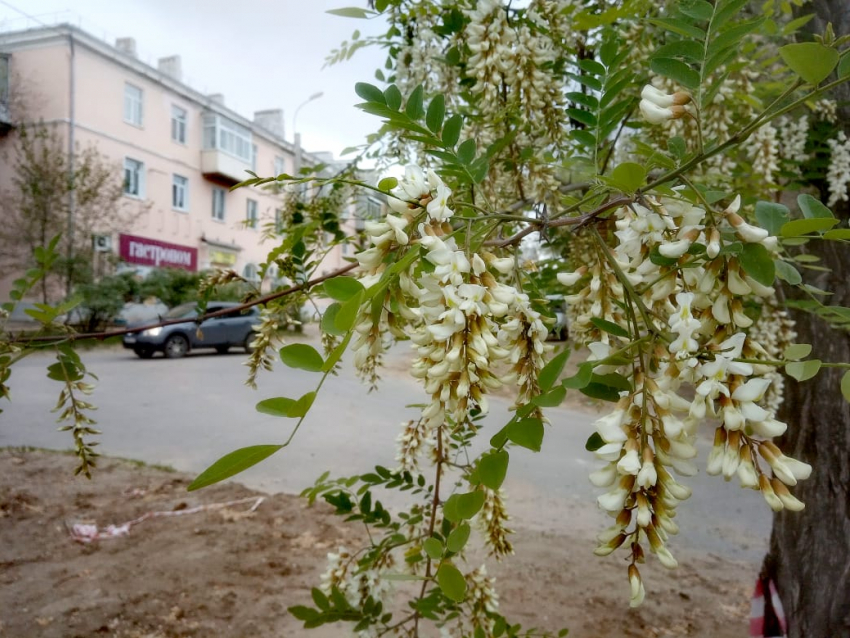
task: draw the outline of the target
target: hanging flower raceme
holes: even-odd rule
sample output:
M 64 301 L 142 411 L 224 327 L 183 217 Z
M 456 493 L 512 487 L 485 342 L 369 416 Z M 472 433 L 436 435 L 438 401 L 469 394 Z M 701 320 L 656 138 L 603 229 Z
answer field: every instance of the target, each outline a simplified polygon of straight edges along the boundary
M 652 124 L 661 124 L 667 121 L 681 118 L 688 114 L 687 106 L 691 101 L 691 97 L 685 92 L 676 92 L 672 94 L 667 94 L 651 85 L 646 85 L 641 92 L 640 110 L 646 120 Z
M 591 319 L 606 319 L 623 329 L 586 344 L 592 353 L 588 361 L 603 361 L 618 353 L 614 361 L 596 365 L 595 374 L 618 374 L 627 385 L 613 411 L 597 419 L 595 426 L 601 445 L 594 454 L 606 464 L 590 476 L 591 483 L 608 490 L 598 498 L 598 505 L 612 516 L 615 523 L 599 536 L 598 555 L 606 555 L 624 546 L 631 552 L 630 580 L 633 606 L 641 603 L 645 593 L 637 566 L 644 559 L 644 543 L 666 568 L 678 564 L 666 545 L 669 537 L 679 531 L 674 519 L 678 504 L 689 497 L 690 490 L 673 478 L 674 474 L 687 477 L 697 473 L 695 439 L 698 426 L 709 418 L 720 421 L 707 463 L 707 472 L 737 479 L 743 487 L 760 490 L 771 509 L 800 509 L 803 505 L 786 489 L 809 475 L 811 466 L 783 455 L 769 439 L 783 433 L 786 425 L 775 418 L 775 401 L 765 399 L 775 374 L 773 367 L 758 362 L 776 359 L 775 347 L 761 345 L 758 332 L 746 331 L 754 324 L 746 309 L 752 303 L 769 306 L 774 290 L 753 278 L 741 265 L 740 244 L 760 244 L 769 254 L 777 252 L 776 238 L 741 218 L 739 196 L 723 210 L 710 213 L 683 198 L 647 198 L 615 211 L 611 246 L 597 233 L 598 251 L 584 251 L 589 260 L 572 272 L 558 275 L 560 283 L 581 289 L 570 298 L 586 309 L 574 318 L 571 334 L 594 335 Z M 620 286 L 602 285 L 603 277 L 612 270 Z

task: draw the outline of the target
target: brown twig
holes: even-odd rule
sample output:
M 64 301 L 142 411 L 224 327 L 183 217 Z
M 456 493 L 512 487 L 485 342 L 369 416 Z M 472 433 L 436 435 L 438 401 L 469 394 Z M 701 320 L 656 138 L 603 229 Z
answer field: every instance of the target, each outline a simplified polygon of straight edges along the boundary
M 226 315 L 237 312 L 284 297 L 299 291 L 310 288 L 327 280 L 346 273 L 358 267 L 358 263 L 354 262 L 330 273 L 291 287 L 259 298 L 249 302 L 206 314 L 192 320 L 197 323 L 208 319 Z M 110 337 L 133 333 L 153 328 L 183 323 L 188 323 L 186 318 L 163 321 L 131 328 L 90 333 L 82 333 L 63 335 L 50 335 L 27 338 L 18 337 L 11 339 L 9 343 L 51 343 L 59 341 L 77 341 L 85 339 L 92 339 L 103 340 Z
M 504 247 L 518 243 L 524 237 L 539 230 L 552 227 L 571 226 L 582 227 L 608 210 L 633 203 L 634 199 L 630 197 L 621 197 L 609 201 L 594 210 L 579 216 L 558 219 L 551 221 L 529 218 L 527 222 L 529 226 L 510 237 L 502 240 L 492 240 L 484 242 L 484 246 Z

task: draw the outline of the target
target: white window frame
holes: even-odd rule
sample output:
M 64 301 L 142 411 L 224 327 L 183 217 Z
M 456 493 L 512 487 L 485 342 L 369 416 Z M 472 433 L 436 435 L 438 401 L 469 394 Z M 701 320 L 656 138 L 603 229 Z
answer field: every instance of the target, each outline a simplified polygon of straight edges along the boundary
M 189 178 L 177 174 L 173 174 L 172 189 L 172 205 L 173 209 L 183 212 L 188 212 L 189 208 Z
M 142 88 L 125 81 L 124 100 L 124 121 L 130 124 L 141 128 L 143 125 L 144 108 L 143 110 L 144 92 Z
M 258 200 L 248 199 L 246 201 L 246 227 L 256 230 L 258 228 L 259 210 Z
M 283 233 L 283 214 L 284 212 L 282 208 L 275 208 L 275 223 L 274 227 L 275 233 L 279 235 Z
M 249 164 L 253 163 L 253 152 L 252 133 L 248 128 L 214 113 L 206 113 L 203 117 L 203 150 L 218 150 L 233 156 Z
M 185 146 L 187 142 L 188 118 L 188 111 L 180 106 L 172 104 L 171 113 L 171 140 Z
M 129 157 L 125 157 L 124 162 L 124 195 L 139 199 L 143 199 L 145 195 L 145 167 L 144 162 Z
M 222 222 L 225 222 L 226 208 L 226 193 L 225 189 L 217 187 L 213 187 L 212 192 L 212 219 Z
M 275 156 L 274 161 L 274 176 L 276 177 L 281 174 L 286 172 L 286 163 L 284 158 L 280 156 Z

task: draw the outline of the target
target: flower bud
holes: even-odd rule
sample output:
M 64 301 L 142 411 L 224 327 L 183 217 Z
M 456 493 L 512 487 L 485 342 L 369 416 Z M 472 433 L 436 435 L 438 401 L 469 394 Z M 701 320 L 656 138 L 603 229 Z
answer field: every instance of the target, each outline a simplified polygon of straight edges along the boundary
M 630 607 L 634 608 L 640 606 L 644 600 L 645 596 L 645 590 L 638 569 L 633 563 L 628 569 L 631 593 L 630 594 Z

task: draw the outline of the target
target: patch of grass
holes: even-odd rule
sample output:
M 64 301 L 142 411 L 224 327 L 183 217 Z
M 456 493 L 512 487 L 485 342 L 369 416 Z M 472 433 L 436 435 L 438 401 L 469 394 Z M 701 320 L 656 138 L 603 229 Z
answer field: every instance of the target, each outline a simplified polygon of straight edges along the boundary
M 76 456 L 74 449 L 53 449 L 34 446 L 4 446 L 0 448 L 0 452 L 9 452 L 13 454 L 40 453 L 67 456 Z M 175 473 L 178 471 L 171 466 L 159 464 L 151 464 L 140 460 L 114 456 L 103 456 L 98 458 L 117 461 L 131 465 L 135 467 L 152 469 L 168 473 Z

